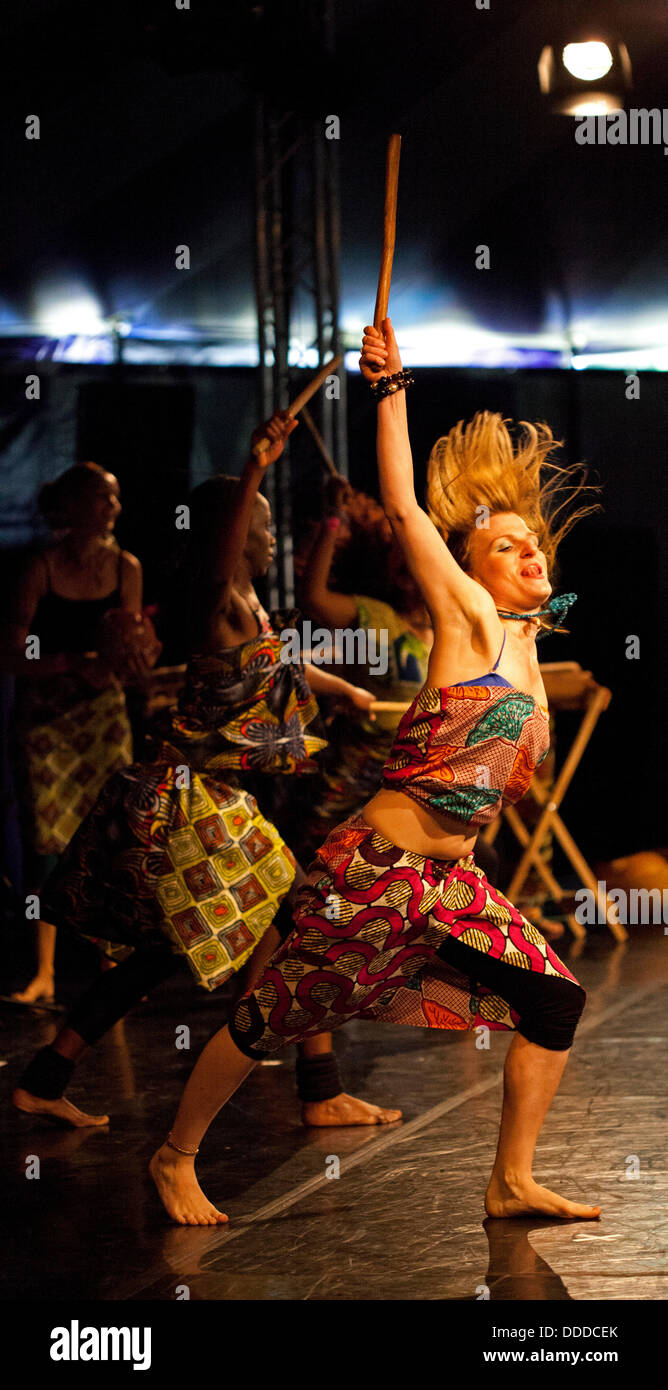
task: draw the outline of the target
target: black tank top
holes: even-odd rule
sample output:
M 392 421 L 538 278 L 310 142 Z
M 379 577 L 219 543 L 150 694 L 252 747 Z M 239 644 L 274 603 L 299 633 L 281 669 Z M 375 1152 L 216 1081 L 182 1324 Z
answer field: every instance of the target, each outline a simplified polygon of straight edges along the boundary
M 39 637 L 42 655 L 54 655 L 66 652 L 83 652 L 96 650 L 101 619 L 108 610 L 119 606 L 121 597 L 120 586 L 120 569 L 121 557 L 119 551 L 119 573 L 116 588 L 109 594 L 97 599 L 72 599 L 56 593 L 50 588 L 39 601 L 31 626 L 31 632 Z M 49 585 L 51 585 L 51 576 L 48 561 L 44 555 Z

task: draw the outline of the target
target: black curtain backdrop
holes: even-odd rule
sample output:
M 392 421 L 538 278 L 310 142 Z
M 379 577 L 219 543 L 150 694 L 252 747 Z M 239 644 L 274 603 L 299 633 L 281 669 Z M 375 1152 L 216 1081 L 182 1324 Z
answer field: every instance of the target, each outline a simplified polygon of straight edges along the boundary
M 169 563 L 172 542 L 176 537 L 176 507 L 187 500 L 189 488 L 189 462 L 192 446 L 195 388 L 190 383 L 136 384 L 132 381 L 88 382 L 79 389 L 77 458 L 92 459 L 117 475 L 120 484 L 123 510 L 117 526 L 118 543 L 143 560 L 145 599 L 150 602 L 158 598 L 165 565 Z

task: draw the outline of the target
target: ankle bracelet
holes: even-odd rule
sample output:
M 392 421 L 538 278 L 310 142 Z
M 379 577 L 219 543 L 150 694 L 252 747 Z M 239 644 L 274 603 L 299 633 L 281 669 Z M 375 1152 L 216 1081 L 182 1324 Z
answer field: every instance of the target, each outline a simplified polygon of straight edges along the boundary
M 193 1150 L 183 1148 L 172 1141 L 171 1133 L 166 1140 L 166 1144 L 176 1152 L 189 1156 L 195 1156 L 199 1151 L 199 1146 Z

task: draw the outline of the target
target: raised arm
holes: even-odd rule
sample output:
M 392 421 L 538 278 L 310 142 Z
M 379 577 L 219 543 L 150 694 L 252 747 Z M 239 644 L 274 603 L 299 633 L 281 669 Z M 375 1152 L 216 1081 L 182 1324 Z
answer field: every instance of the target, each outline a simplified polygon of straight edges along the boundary
M 254 431 L 251 442 L 251 452 L 243 470 L 232 508 L 217 531 L 211 545 L 210 553 L 206 558 L 207 580 L 221 588 L 217 606 L 225 607 L 246 546 L 253 507 L 266 469 L 280 457 L 287 439 L 299 422 L 288 417 L 287 411 L 280 411 Z M 256 457 L 252 451 L 253 446 L 263 437 L 270 439 L 270 447 Z
M 332 628 L 354 625 L 357 614 L 357 606 L 352 596 L 338 593 L 329 587 L 329 580 L 332 563 L 340 534 L 342 509 L 348 484 L 344 478 L 331 478 L 330 507 L 322 523 L 310 552 L 303 576 L 303 606 L 320 621 Z
M 419 506 L 415 493 L 413 462 L 408 431 L 405 390 L 400 390 L 378 402 L 377 449 L 382 504 L 396 538 L 427 604 L 435 626 L 449 625 L 460 619 L 476 625 L 492 603 L 484 589 L 464 572 L 452 555 L 424 509 Z M 377 382 L 384 375 L 392 375 L 401 369 L 401 361 L 390 318 L 383 321 L 382 332 L 372 327 L 365 328 L 360 366 L 366 380 Z M 381 367 L 383 372 L 373 371 L 371 363 Z

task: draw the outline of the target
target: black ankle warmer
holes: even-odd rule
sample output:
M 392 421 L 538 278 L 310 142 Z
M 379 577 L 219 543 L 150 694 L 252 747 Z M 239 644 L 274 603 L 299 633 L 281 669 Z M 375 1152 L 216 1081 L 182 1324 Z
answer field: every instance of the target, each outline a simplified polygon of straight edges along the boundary
M 37 1053 L 16 1084 L 38 1098 L 51 1100 L 60 1099 L 71 1077 L 76 1063 L 58 1054 L 50 1045 L 44 1047 Z
M 341 1093 L 343 1089 L 336 1056 L 333 1051 L 310 1058 L 298 1056 L 296 1065 L 298 1094 L 301 1101 L 305 1103 L 328 1100 Z

